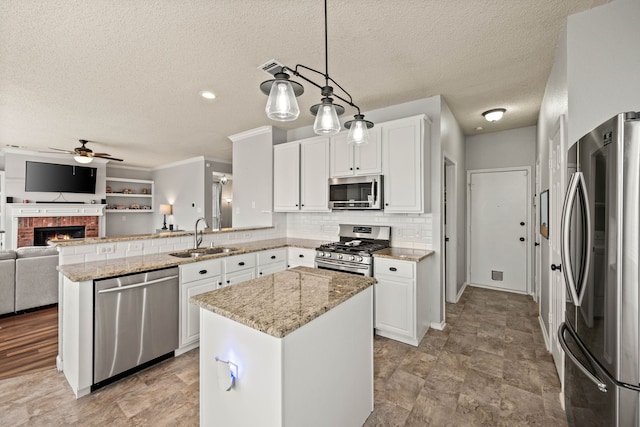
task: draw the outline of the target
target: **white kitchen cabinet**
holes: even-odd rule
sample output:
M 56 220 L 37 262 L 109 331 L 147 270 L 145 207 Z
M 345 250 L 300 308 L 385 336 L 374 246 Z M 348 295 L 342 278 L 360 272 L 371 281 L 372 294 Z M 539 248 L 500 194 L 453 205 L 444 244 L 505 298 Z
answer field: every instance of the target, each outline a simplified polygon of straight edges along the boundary
M 274 197 L 274 211 L 278 212 L 299 211 L 300 207 L 300 145 L 297 141 L 290 143 L 275 145 L 273 149 L 274 167 L 274 187 L 273 191 Z
M 305 211 L 318 212 L 329 211 L 328 202 L 329 154 L 329 137 L 314 137 L 307 139 L 274 146 L 274 211 L 281 212 Z
M 301 266 L 313 268 L 315 260 L 315 249 L 311 249 L 292 247 L 288 247 L 288 257 L 287 268 L 293 268 L 297 266 Z
M 222 285 L 222 276 L 221 261 L 218 259 L 213 259 L 190 264 L 181 265 L 179 269 L 180 273 L 180 347 L 181 351 L 185 351 L 197 346 L 199 339 L 199 316 L 200 312 L 199 307 L 189 302 L 190 298 L 197 295 L 217 289 Z
M 376 334 L 412 345 L 417 346 L 429 328 L 429 307 L 427 293 L 426 260 L 417 262 L 375 257 L 374 266 L 374 275 L 378 282 L 374 285 L 375 303 L 375 328 Z
M 255 253 L 248 253 L 250 254 L 237 255 L 224 258 L 224 276 L 222 282 L 222 286 L 231 286 L 252 279 L 256 277 L 256 257 Z
M 380 125 L 382 132 L 382 140 L 385 213 L 427 213 L 431 211 L 430 194 L 430 124 L 425 115 L 421 115 L 384 123 Z
M 343 132 L 331 137 L 330 148 L 330 175 L 332 178 L 358 175 L 376 175 L 382 172 L 381 126 L 375 126 L 369 130 L 370 143 L 362 145 L 348 144 L 347 141 L 348 132 Z
M 258 252 L 257 257 L 257 275 L 262 276 L 286 270 L 287 266 L 287 248 L 280 248 L 276 249 Z

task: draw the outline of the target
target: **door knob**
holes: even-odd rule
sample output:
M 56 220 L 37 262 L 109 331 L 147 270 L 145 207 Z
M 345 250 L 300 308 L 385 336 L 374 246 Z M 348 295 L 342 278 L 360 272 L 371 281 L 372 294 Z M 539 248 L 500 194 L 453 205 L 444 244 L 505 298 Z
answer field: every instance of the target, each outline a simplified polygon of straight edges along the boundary
M 522 243 L 523 241 L 524 243 L 525 239 L 524 237 L 520 237 L 519 239 Z
M 535 243 L 534 245 L 536 246 L 540 246 L 540 243 L 536 242 Z
M 555 265 L 556 264 L 551 264 L 551 270 L 554 271 L 562 271 L 562 267 L 561 264 Z

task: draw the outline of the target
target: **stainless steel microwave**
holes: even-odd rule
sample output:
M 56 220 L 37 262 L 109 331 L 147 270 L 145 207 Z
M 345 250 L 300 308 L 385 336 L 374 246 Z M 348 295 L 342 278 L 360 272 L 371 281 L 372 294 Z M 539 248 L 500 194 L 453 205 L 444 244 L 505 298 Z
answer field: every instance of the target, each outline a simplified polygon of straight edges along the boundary
M 329 179 L 329 208 L 335 210 L 379 210 L 383 208 L 383 175 L 371 175 L 369 176 L 360 176 Z

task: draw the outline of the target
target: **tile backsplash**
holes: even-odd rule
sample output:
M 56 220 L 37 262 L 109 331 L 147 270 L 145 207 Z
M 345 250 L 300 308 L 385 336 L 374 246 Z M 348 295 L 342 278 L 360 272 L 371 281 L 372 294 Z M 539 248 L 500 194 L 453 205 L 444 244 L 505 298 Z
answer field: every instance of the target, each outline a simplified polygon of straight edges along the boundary
M 287 237 L 334 241 L 338 239 L 339 229 L 339 224 L 378 225 L 384 225 L 391 226 L 391 246 L 398 247 L 420 249 L 433 249 L 432 234 L 432 214 L 387 214 L 383 212 L 365 211 L 335 211 L 324 213 L 286 213 L 286 233 Z

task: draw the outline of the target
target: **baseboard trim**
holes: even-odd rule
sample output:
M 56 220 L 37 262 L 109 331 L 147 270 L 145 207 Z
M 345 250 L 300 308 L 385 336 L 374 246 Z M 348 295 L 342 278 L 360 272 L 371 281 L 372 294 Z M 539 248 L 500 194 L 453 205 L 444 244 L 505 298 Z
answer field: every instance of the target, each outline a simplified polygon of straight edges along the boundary
M 446 321 L 444 320 L 440 322 L 431 322 L 430 325 L 431 328 L 442 331 L 443 330 L 445 329 L 446 325 Z
M 542 332 L 545 343 L 546 350 L 550 353 L 550 340 L 548 334 L 542 318 L 539 314 L 538 318 Z
M 530 294 L 526 291 L 520 291 L 508 289 L 486 285 L 471 283 L 469 283 L 470 286 L 480 288 L 499 291 L 507 292 L 522 295 L 530 296 Z
M 456 301 L 454 302 L 458 303 L 462 296 L 465 290 L 469 283 L 470 282 L 464 282 L 463 286 L 461 288 L 456 297 Z

